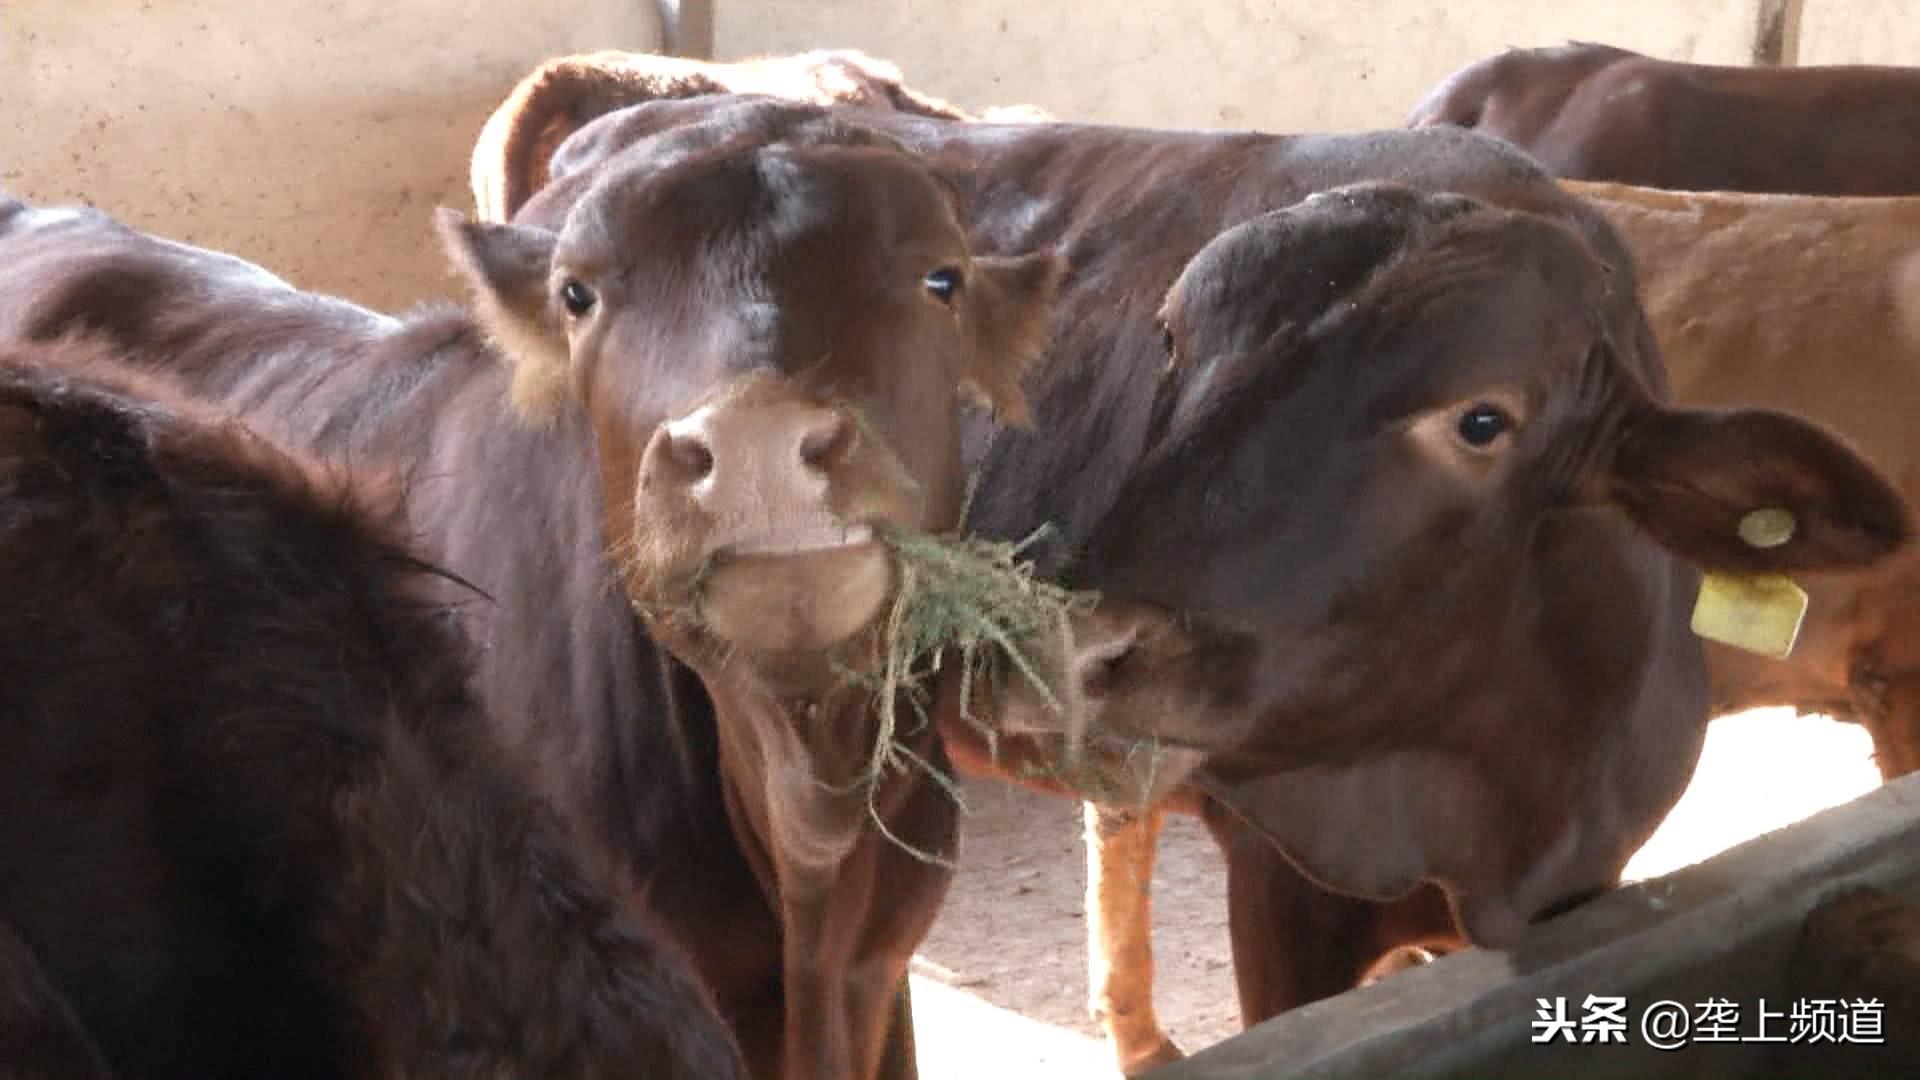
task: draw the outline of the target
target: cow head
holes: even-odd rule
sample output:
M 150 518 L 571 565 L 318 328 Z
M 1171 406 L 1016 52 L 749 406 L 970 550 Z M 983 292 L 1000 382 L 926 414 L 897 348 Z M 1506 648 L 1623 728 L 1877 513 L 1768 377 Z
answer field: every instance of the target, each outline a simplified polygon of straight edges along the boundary
M 1707 716 L 1700 646 L 1686 627 L 1696 579 L 1684 564 L 1742 574 L 1865 567 L 1907 540 L 1908 508 L 1872 468 L 1828 434 L 1792 416 L 1752 410 L 1702 412 L 1662 404 L 1650 339 L 1607 301 L 1612 276 L 1579 233 L 1557 219 L 1389 185 L 1360 185 L 1315 196 L 1222 233 L 1186 266 L 1161 309 L 1169 366 L 1156 405 L 1154 441 L 1067 573 L 1107 598 L 1082 626 L 1078 672 L 1092 728 L 1151 736 L 1206 754 L 1205 781 L 1217 797 L 1260 825 L 1311 876 L 1339 891 L 1390 899 L 1426 879 L 1448 887 L 1471 934 L 1496 942 L 1554 903 L 1608 884 L 1686 785 Z M 1792 536 L 1743 539 L 1742 520 L 1759 508 L 1790 513 Z
M 475 290 L 482 319 L 513 364 L 512 401 L 533 422 L 582 409 L 597 446 L 609 542 L 634 604 L 676 642 L 727 654 L 816 655 L 867 628 L 890 594 L 890 558 L 874 532 L 884 526 L 938 531 L 956 525 L 962 490 L 956 415 L 967 393 L 985 399 L 1004 419 L 1025 420 L 1019 374 L 1044 341 L 1046 314 L 1060 265 L 1053 255 L 981 259 L 970 255 L 948 191 L 913 155 L 880 135 L 803 107 L 753 101 L 637 143 L 602 163 L 557 227 L 471 224 L 446 211 L 442 230 L 452 256 Z

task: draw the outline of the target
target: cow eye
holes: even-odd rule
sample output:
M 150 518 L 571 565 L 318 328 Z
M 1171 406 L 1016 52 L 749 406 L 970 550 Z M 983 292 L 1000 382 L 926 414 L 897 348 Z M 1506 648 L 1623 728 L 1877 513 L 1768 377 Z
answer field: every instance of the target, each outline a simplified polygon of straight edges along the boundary
M 1170 327 L 1165 321 L 1158 323 L 1164 354 L 1171 359 L 1175 353 L 1175 343 L 1173 334 Z
M 561 301 L 569 315 L 576 317 L 584 316 L 592 309 L 597 301 L 597 297 L 593 290 L 576 280 L 569 279 L 563 283 L 560 292 Z
M 960 288 L 962 277 L 958 269 L 950 267 L 943 267 L 928 273 L 923 279 L 923 284 L 929 294 L 944 303 L 951 303 Z
M 1457 424 L 1458 434 L 1465 443 L 1474 448 L 1486 448 L 1512 429 L 1513 423 L 1509 414 L 1498 406 L 1483 402 L 1474 404 L 1461 414 Z

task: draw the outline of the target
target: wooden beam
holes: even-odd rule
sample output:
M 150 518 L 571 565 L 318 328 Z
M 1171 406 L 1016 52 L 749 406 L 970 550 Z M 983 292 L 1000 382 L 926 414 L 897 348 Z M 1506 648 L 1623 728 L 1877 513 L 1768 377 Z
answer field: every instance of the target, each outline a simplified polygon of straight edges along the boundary
M 1801 29 L 1805 0 L 1758 0 L 1756 13 L 1755 34 L 1751 49 L 1751 59 L 1754 66 L 1797 66 L 1800 49 Z
M 1787 1025 L 1794 998 L 1812 987 L 1792 969 L 1796 949 L 1832 949 L 1831 913 L 1814 923 L 1821 935 L 1805 947 L 1807 916 L 1845 890 L 1871 885 L 1906 903 L 1920 898 L 1920 774 L 1671 874 L 1624 887 L 1529 930 L 1506 950 L 1468 949 L 1357 990 L 1297 1009 L 1150 1074 L 1153 1080 L 1533 1080 L 1591 1080 L 1627 1076 L 1642 1080 L 1729 1080 L 1786 1075 L 1767 1067 L 1774 1046 L 1754 1041 L 1700 1042 L 1665 1051 L 1648 1042 L 1640 1025 L 1647 1007 L 1663 1001 L 1693 1006 L 1715 997 L 1739 1002 L 1743 1034 L 1754 1035 L 1763 1008 L 1775 1035 Z M 1562 1000 L 1570 1019 L 1580 1018 L 1587 995 L 1627 998 L 1630 1027 L 1625 1046 L 1535 1041 L 1538 1002 Z M 1797 1076 L 1920 1077 L 1893 1037 L 1896 1018 L 1888 1001 L 1885 1044 L 1805 1046 L 1814 1058 Z M 1861 939 L 1877 964 L 1888 964 L 1884 914 Z M 1856 983 L 1843 990 L 1846 998 L 1871 997 L 1879 984 Z
M 1883 1076 L 1910 1077 L 1920 1059 L 1920 903 L 1878 888 L 1867 886 L 1847 889 L 1810 914 L 1788 967 L 1787 984 L 1794 999 L 1834 1003 L 1830 1025 L 1837 1030 L 1841 1016 L 1851 1021 L 1852 1012 L 1844 1003 L 1867 1001 L 1877 1003 L 1873 1020 L 1885 1041 L 1870 1059 L 1862 1055 L 1851 1062 L 1822 1043 L 1808 1042 L 1777 1047 L 1767 1066 L 1781 1075 L 1827 1075 L 1821 1069 L 1845 1068 L 1850 1077 Z
M 716 0 L 656 0 L 661 20 L 663 51 L 668 55 L 699 59 L 714 59 L 713 6 Z

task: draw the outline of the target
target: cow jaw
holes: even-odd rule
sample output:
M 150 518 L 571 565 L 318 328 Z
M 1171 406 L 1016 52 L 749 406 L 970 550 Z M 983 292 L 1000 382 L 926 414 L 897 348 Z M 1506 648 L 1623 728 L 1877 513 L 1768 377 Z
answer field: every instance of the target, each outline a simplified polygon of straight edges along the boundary
M 891 560 L 884 546 L 873 540 L 870 528 L 861 526 L 843 531 L 844 542 L 829 545 L 827 534 L 809 538 L 809 543 L 770 553 L 737 548 L 717 556 L 700 584 L 696 611 L 708 632 L 729 645 L 755 652 L 786 653 L 828 649 L 848 640 L 879 617 L 894 587 Z

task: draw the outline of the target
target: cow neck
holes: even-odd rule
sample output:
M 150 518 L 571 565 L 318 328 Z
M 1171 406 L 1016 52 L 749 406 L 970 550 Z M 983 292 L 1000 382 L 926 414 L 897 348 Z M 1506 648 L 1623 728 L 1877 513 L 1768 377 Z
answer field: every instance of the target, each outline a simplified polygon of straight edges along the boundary
M 862 689 L 844 688 L 819 697 L 785 700 L 733 680 L 712 684 L 720 738 L 720 767 L 729 817 L 780 927 L 785 1013 L 782 1059 L 785 1076 L 874 1076 L 891 995 L 904 976 L 914 948 L 926 935 L 948 884 L 958 831 L 958 808 L 945 789 L 912 765 L 871 775 L 877 724 L 871 696 Z M 927 724 L 895 734 L 895 739 L 929 768 L 946 769 L 946 759 Z
M 923 778 L 917 769 L 876 769 L 875 748 L 881 736 L 879 714 L 871 690 L 841 683 L 819 692 L 785 696 L 729 667 L 718 672 L 696 664 L 712 699 L 719 738 L 720 770 L 731 816 L 771 899 L 826 889 L 861 839 L 874 835 L 873 817 L 882 817 L 902 788 Z M 923 726 L 905 725 L 891 737 L 910 754 L 930 763 L 935 752 L 931 731 Z

